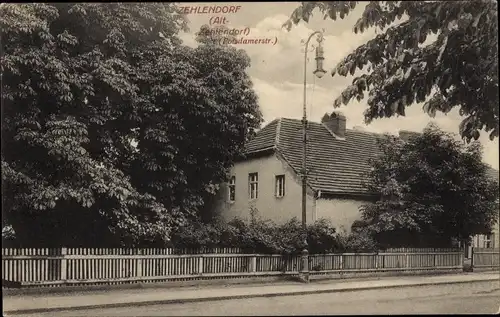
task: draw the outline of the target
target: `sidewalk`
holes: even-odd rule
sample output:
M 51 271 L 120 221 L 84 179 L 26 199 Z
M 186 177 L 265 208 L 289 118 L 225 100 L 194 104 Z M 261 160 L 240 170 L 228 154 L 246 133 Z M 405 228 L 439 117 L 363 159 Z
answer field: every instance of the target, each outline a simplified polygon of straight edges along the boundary
M 80 294 L 37 295 L 7 296 L 3 298 L 4 314 L 36 313 L 54 311 L 111 307 L 115 307 L 179 303 L 229 299 L 294 295 L 303 295 L 317 293 L 339 292 L 383 288 L 445 284 L 478 282 L 483 281 L 498 281 L 500 287 L 500 278 L 497 271 L 488 273 L 469 273 L 456 275 L 391 277 L 360 281 L 352 280 L 314 282 L 307 284 L 294 283 L 241 286 L 191 288 L 161 290 L 157 289 L 145 289 L 108 291 Z

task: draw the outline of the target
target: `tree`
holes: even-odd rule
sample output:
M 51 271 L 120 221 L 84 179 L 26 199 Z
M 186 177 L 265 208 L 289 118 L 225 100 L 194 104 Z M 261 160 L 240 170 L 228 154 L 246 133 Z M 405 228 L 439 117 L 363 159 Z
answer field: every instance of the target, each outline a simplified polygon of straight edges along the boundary
M 225 177 L 225 171 L 248 137 L 259 124 L 261 117 L 246 69 L 249 64 L 248 57 L 235 49 L 201 45 L 194 49 L 183 46 L 177 34 L 187 23 L 175 5 L 159 3 L 137 4 L 106 3 L 57 4 L 5 4 L 1 6 L 2 48 L 2 151 L 3 211 L 6 222 L 12 226 L 20 242 L 32 246 L 106 246 L 122 244 L 167 243 L 172 230 L 196 214 L 204 199 L 212 194 L 216 184 Z
M 250 65 L 250 59 L 244 51 L 210 42 L 201 42 L 197 48 L 180 47 L 170 54 L 159 58 L 152 56 L 146 67 L 148 73 L 142 83 L 146 96 L 151 96 L 141 121 L 138 125 L 139 132 L 136 138 L 140 152 L 130 170 L 135 185 L 159 198 L 167 206 L 179 206 L 184 213 L 199 216 L 196 212 L 216 192 L 218 184 L 225 180 L 227 170 L 239 154 L 243 152 L 243 146 L 260 124 L 262 119 L 250 78 L 245 71 Z M 154 60 L 155 68 L 149 67 Z
M 372 169 L 366 176 L 367 181 L 365 185 L 368 191 L 380 194 L 380 199 L 376 202 L 361 206 L 362 221 L 357 223 L 357 231 L 368 230 L 381 245 L 397 247 L 401 246 L 426 247 L 449 247 L 453 239 L 460 241 L 467 240 L 471 235 L 490 232 L 498 216 L 499 185 L 497 180 L 491 179 L 487 174 L 487 167 L 481 160 L 481 145 L 476 141 L 467 145 L 454 139 L 452 135 L 442 131 L 434 125 L 429 125 L 422 134 L 417 135 L 406 141 L 390 136 L 383 138 L 380 142 L 381 155 L 370 162 Z
M 368 107 L 364 113 L 366 124 L 377 118 L 391 117 L 395 115 L 405 115 L 405 109 L 415 102 L 424 103 L 423 110 L 432 117 L 439 111 L 447 113 L 455 107 L 459 108 L 460 115 L 465 117 L 460 125 L 460 134 L 469 141 L 479 139 L 480 131 L 483 127 L 493 141 L 499 134 L 498 83 L 498 10 L 496 1 L 484 0 L 479 1 L 370 1 L 366 6 L 363 13 L 354 26 L 354 33 L 363 32 L 372 27 L 382 30 L 375 38 L 360 46 L 342 60 L 331 73 L 342 76 L 353 75 L 360 72 L 367 66 L 367 70 L 361 75 L 354 78 L 352 82 L 335 101 L 334 106 L 346 105 L 354 98 L 358 100 L 365 99 L 365 92 L 369 91 L 367 103 Z M 308 22 L 313 11 L 317 8 L 324 14 L 324 18 L 343 19 L 359 4 L 357 0 L 343 2 L 303 2 L 292 14 L 290 20 L 284 25 L 289 29 L 302 20 Z M 430 34 L 437 34 L 437 38 L 433 43 L 426 46 L 422 45 Z

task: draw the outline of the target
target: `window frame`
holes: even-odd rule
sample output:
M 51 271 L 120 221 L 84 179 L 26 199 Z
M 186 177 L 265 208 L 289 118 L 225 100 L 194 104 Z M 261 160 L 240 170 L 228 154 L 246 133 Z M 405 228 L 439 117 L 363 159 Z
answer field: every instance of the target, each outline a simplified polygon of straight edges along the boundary
M 258 173 L 256 172 L 252 173 L 249 173 L 248 176 L 248 186 L 249 196 L 249 200 L 254 200 L 258 198 Z
M 283 198 L 286 194 L 286 183 L 285 178 L 286 178 L 284 174 L 279 174 L 281 175 L 275 175 L 275 197 L 278 198 Z
M 492 248 L 492 244 L 493 240 L 492 238 L 493 234 L 489 233 L 491 234 L 485 234 L 483 240 L 483 247 L 486 248 Z
M 234 175 L 230 177 L 228 184 L 228 195 L 227 199 L 229 203 L 231 203 L 235 202 L 236 198 L 236 178 Z M 234 197 L 231 197 L 232 196 Z

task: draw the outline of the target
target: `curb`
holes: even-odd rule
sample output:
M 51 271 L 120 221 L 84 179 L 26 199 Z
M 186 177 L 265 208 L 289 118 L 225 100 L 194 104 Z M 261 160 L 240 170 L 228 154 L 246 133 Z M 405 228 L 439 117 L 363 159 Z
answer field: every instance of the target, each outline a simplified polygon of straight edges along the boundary
M 175 289 L 189 287 L 202 287 L 227 286 L 266 285 L 287 284 L 304 283 L 297 280 L 297 276 L 290 275 L 286 276 L 278 275 L 279 276 L 250 277 L 223 279 L 194 280 L 180 281 L 164 281 L 149 283 L 136 283 L 85 285 L 66 285 L 54 287 L 31 287 L 9 288 L 2 288 L 2 292 L 4 296 L 42 295 L 47 294 L 89 293 L 104 291 L 126 290 L 139 289 Z M 322 283 L 325 281 L 333 281 L 349 279 L 361 280 L 376 280 L 387 277 L 416 276 L 422 276 L 451 275 L 464 274 L 464 272 L 460 271 L 438 270 L 440 271 L 388 272 L 375 272 L 347 273 L 341 274 L 333 272 L 322 274 L 310 274 L 310 281 L 316 283 Z M 466 272 L 465 274 L 472 274 Z
M 74 285 L 51 287 L 34 287 L 8 288 L 2 289 L 3 295 L 12 296 L 39 295 L 76 294 L 78 295 L 87 293 L 102 292 L 109 292 L 127 290 L 152 290 L 156 289 L 160 290 L 171 289 L 202 288 L 222 287 L 231 286 L 275 285 L 296 283 L 296 281 L 285 279 L 281 277 L 273 277 L 269 278 L 262 278 L 254 279 L 250 278 L 234 279 L 206 280 L 174 281 L 146 283 L 103 284 L 99 285 L 82 285 L 74 286 Z
M 315 294 L 351 292 L 378 289 L 385 289 L 409 287 L 417 287 L 437 285 L 456 284 L 483 282 L 488 282 L 499 281 L 496 279 L 484 279 L 464 281 L 455 281 L 433 282 L 413 284 L 405 284 L 381 286 L 371 286 L 356 288 L 350 288 L 315 290 L 302 291 L 282 292 L 262 294 L 229 295 L 223 296 L 192 298 L 159 300 L 121 303 L 117 303 L 90 305 L 62 307 L 25 309 L 8 311 L 4 311 L 4 314 L 30 314 L 65 311 L 80 310 L 86 310 L 104 308 L 104 309 L 133 306 L 160 305 L 190 303 L 199 302 L 218 301 L 235 299 L 258 298 L 285 296 L 297 296 Z

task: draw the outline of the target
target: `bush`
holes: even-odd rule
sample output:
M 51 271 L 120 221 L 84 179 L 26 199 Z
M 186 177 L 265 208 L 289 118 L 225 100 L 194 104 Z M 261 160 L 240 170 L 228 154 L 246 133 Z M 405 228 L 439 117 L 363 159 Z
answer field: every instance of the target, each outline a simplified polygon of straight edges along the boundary
M 335 252 L 340 248 L 340 244 L 337 237 L 335 229 L 329 221 L 325 219 L 320 219 L 310 226 L 308 228 L 308 238 L 309 252 L 314 254 L 323 253 L 331 253 Z
M 16 239 L 15 232 L 12 226 L 6 225 L 8 226 L 3 226 L 2 231 L 2 243 L 3 247 L 12 247 L 10 248 L 19 247 L 18 242 Z
M 2 231 L 2 240 L 15 240 L 15 232 L 11 225 L 5 225 L 7 226 L 3 226 Z
M 304 247 L 302 224 L 295 217 L 281 226 L 271 221 L 253 218 L 251 222 L 247 223 L 240 219 L 235 218 L 228 223 L 220 222 L 205 224 L 194 222 L 183 227 L 174 232 L 171 239 L 172 245 L 177 248 L 189 248 L 194 249 L 220 247 L 236 247 L 248 252 L 292 255 L 300 254 Z M 320 220 L 307 227 L 307 239 L 310 253 L 323 253 L 332 252 L 339 247 L 334 227 L 326 220 Z
M 281 249 L 277 238 L 277 227 L 273 222 L 269 221 L 254 220 L 249 225 L 242 220 L 238 219 L 235 219 L 229 223 L 228 226 L 236 228 L 238 233 L 235 244 L 232 246 L 238 247 L 246 251 L 260 253 L 280 253 Z
M 337 240 L 339 244 L 339 252 L 374 252 L 378 251 L 379 247 L 377 243 L 369 233 L 367 230 L 360 230 L 358 231 L 354 231 L 349 234 L 344 233 L 337 236 Z

